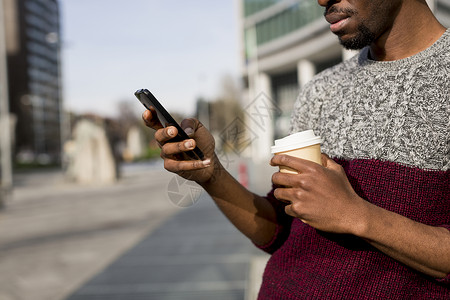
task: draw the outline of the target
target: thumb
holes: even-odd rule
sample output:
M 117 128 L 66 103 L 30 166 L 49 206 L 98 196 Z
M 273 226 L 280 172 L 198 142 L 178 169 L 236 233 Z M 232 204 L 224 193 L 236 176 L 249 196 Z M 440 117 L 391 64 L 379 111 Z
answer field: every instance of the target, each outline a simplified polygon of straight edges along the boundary
M 192 137 L 194 134 L 202 125 L 200 121 L 194 118 L 190 118 L 188 119 L 184 119 L 181 123 L 181 128 L 185 131 L 188 136 Z

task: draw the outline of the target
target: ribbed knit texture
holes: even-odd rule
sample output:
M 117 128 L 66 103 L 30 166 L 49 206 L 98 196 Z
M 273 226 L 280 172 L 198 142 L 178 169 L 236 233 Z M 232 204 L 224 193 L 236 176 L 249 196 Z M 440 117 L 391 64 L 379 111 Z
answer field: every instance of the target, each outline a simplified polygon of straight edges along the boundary
M 364 49 L 360 55 L 318 75 L 305 87 L 296 104 L 292 124 L 292 132 L 312 129 L 324 139 L 322 150 L 343 166 L 354 189 L 364 199 L 378 206 L 425 224 L 444 227 L 450 230 L 450 116 L 450 53 L 450 31 L 448 31 L 430 48 L 412 57 L 394 62 L 376 62 L 368 59 L 368 50 Z M 279 225 L 277 233 L 271 243 L 260 248 L 272 254 L 265 271 L 259 299 L 450 299 L 450 279 L 440 280 L 427 276 L 408 267 L 387 256 L 357 237 L 322 232 L 284 214 L 284 205 L 275 199 L 272 192 L 267 197 L 277 210 Z

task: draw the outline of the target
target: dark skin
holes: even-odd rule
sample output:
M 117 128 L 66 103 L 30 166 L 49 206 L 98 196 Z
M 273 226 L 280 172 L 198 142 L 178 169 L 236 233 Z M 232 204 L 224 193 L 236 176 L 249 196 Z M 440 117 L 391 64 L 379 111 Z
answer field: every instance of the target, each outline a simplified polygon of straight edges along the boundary
M 336 23 L 335 27 L 340 30 L 334 33 L 341 39 L 345 41 L 354 38 L 358 35 L 361 24 L 374 34 L 374 39 L 370 44 L 370 52 L 372 60 L 383 61 L 389 61 L 396 60 L 408 57 L 426 49 L 430 46 L 445 32 L 446 28 L 438 22 L 428 7 L 425 0 L 318 0 L 319 5 L 324 6 L 326 13 L 326 19 L 330 24 L 330 29 L 334 32 L 331 23 Z M 339 27 L 337 23 L 339 19 L 341 23 Z
M 450 274 L 450 232 L 444 228 L 425 225 L 376 206 L 358 196 L 352 188 L 342 167 L 325 155 L 322 156 L 322 165 L 285 155 L 275 155 L 270 162 L 272 166 L 286 166 L 298 171 L 299 174 L 288 174 L 277 172 L 272 176 L 273 183 L 279 186 L 275 191 L 276 198 L 286 203 L 286 213 L 317 229 L 328 232 L 348 234 L 360 237 L 389 256 L 408 266 L 433 277 L 442 278 Z M 147 125 L 156 130 L 155 137 L 161 147 L 165 168 L 186 178 L 198 182 L 211 196 L 222 211 L 239 230 L 257 244 L 264 245 L 272 239 L 276 228 L 275 211 L 266 199 L 249 191 L 242 186 L 223 168 L 213 150 L 214 139 L 208 131 L 197 119 L 187 119 L 182 122 L 182 126 L 192 139 L 177 143 L 167 142 L 177 134 L 174 127 L 162 128 L 152 111 L 144 111 L 143 118 Z M 375 38 L 370 47 L 372 58 L 379 60 L 391 60 L 405 58 L 427 48 L 442 35 L 445 30 L 436 20 L 422 0 L 353 0 L 334 1 L 318 0 L 319 4 L 330 10 L 333 5 L 335 11 L 344 8 L 358 13 L 332 28 L 342 30 L 341 40 L 356 36 L 359 22 L 374 32 Z M 196 145 L 205 152 L 206 159 L 202 161 L 181 161 L 177 159 L 179 153 L 193 149 Z M 384 5 L 386 14 L 379 18 L 371 10 L 377 6 L 369 5 L 371 1 L 375 2 L 379 7 Z M 382 23 L 364 21 L 371 15 Z M 346 19 L 342 16 L 327 18 L 333 21 Z M 415 17 L 412 22 L 410 17 L 412 12 Z

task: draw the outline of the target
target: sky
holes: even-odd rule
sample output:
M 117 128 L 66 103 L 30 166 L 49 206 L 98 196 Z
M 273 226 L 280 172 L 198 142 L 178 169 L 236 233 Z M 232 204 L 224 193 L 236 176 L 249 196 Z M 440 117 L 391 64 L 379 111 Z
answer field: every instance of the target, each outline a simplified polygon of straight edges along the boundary
M 129 101 L 139 111 L 143 111 L 133 94 L 137 89 L 148 88 L 169 111 L 190 114 L 195 113 L 195 102 L 200 96 L 209 99 L 214 98 L 220 89 L 220 81 L 227 74 L 237 78 L 240 70 L 238 16 L 235 0 L 222 0 L 218 1 L 204 0 L 179 1 L 169 0 L 60 0 L 61 14 L 63 96 L 65 108 L 78 113 L 94 113 L 105 116 L 116 116 L 118 112 L 118 102 Z

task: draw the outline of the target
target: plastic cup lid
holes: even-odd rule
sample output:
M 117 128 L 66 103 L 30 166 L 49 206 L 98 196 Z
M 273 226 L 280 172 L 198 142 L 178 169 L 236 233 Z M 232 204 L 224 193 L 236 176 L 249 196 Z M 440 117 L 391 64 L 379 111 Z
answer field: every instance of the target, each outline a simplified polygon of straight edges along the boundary
M 320 137 L 314 134 L 313 130 L 305 130 L 307 131 L 300 132 L 293 134 L 281 139 L 275 140 L 275 145 L 271 147 L 271 151 L 273 154 L 292 150 L 307 147 L 313 145 L 323 143 Z

